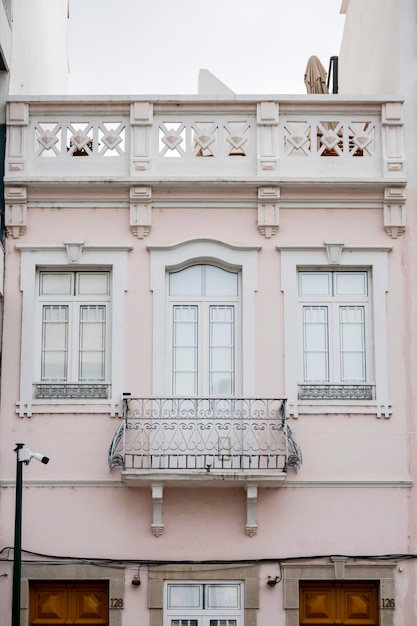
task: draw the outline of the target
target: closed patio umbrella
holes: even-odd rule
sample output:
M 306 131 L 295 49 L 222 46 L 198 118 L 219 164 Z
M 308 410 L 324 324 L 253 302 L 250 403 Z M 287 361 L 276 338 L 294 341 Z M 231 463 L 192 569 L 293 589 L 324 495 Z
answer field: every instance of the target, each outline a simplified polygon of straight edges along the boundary
M 324 67 L 318 57 L 313 55 L 308 60 L 304 76 L 304 80 L 308 94 L 325 94 L 329 93 L 326 81 L 327 73 Z

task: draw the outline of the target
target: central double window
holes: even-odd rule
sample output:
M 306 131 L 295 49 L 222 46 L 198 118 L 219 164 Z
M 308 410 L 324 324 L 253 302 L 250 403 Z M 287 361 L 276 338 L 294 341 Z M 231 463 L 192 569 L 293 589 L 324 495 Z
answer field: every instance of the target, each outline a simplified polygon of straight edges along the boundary
M 239 325 L 239 275 L 235 272 L 229 271 L 217 266 L 199 264 L 169 274 L 169 293 L 172 321 L 171 329 L 172 361 L 172 395 L 183 397 L 203 395 L 218 397 L 230 397 L 237 393 L 236 348 L 236 341 Z

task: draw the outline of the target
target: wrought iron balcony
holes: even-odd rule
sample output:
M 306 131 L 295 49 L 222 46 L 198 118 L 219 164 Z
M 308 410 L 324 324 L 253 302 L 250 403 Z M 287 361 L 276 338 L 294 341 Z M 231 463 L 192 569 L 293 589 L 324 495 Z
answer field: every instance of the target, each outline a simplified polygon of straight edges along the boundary
M 151 484 L 158 480 L 180 483 L 193 477 L 203 483 L 212 483 L 217 479 L 235 484 L 252 480 L 259 484 L 264 482 L 271 485 L 284 481 L 288 467 L 298 468 L 301 463 L 301 450 L 286 420 L 286 403 L 285 399 L 239 398 L 127 398 L 124 407 L 124 418 L 113 439 L 109 452 L 109 468 L 121 467 L 123 480 L 134 485 Z

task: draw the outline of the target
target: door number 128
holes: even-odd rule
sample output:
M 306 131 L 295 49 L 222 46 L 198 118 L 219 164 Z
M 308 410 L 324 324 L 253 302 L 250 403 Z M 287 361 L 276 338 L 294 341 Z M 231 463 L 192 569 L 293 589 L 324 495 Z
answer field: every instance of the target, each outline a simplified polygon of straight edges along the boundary
M 123 608 L 123 598 L 111 598 L 110 601 L 110 608 Z

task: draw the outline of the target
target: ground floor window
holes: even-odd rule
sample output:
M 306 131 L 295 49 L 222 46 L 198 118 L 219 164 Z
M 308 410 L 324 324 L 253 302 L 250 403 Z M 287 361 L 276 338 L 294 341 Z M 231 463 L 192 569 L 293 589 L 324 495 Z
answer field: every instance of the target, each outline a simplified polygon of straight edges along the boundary
M 165 587 L 165 626 L 242 626 L 242 584 L 238 582 L 231 583 L 217 582 L 204 583 L 190 582 L 166 582 Z
M 257 615 L 259 608 L 259 565 L 241 565 L 237 564 L 211 565 L 166 564 L 168 565 L 149 566 L 149 593 L 148 600 L 151 617 L 149 626 L 257 626 Z
M 40 624 L 46 624 L 50 626 L 69 625 L 109 626 L 109 598 L 108 583 L 104 581 L 92 582 L 88 581 L 78 582 L 51 582 L 43 581 L 41 582 L 30 582 L 29 587 L 30 600 L 29 619 L 29 626 L 34 626 Z
M 362 582 L 319 582 L 300 582 L 300 626 L 314 625 L 316 626 L 337 624 L 341 625 L 370 626 L 379 626 L 378 584 Z

